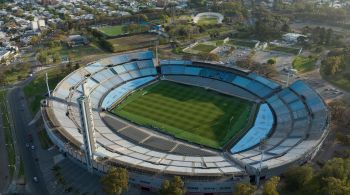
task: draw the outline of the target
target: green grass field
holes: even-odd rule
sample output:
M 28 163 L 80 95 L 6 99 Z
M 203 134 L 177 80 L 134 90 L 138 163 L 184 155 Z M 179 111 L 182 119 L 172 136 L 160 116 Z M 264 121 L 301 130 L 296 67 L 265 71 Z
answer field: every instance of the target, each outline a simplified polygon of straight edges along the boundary
M 256 42 L 254 41 L 239 39 L 230 39 L 232 40 L 228 41 L 228 44 L 231 45 L 245 47 L 254 48 L 256 44 Z
M 105 26 L 98 28 L 99 31 L 105 35 L 111 37 L 122 35 L 129 33 L 128 25 L 116 25 L 114 26 Z M 140 32 L 145 32 L 149 30 L 149 27 L 145 25 L 140 25 L 139 28 L 133 33 Z
M 310 71 L 314 69 L 315 68 L 315 64 L 317 60 L 317 58 L 315 57 L 306 57 L 299 56 L 295 57 L 292 63 L 292 66 L 294 70 L 295 68 L 298 72 L 302 73 Z
M 159 129 L 178 138 L 214 148 L 220 149 L 238 133 L 245 127 L 249 118 L 251 109 L 253 105 L 248 101 L 234 97 L 225 95 L 217 92 L 198 87 L 184 85 L 168 81 L 160 81 L 156 83 L 139 90 L 130 95 L 119 105 L 111 110 L 115 114 L 138 124 Z
M 202 17 L 198 20 L 197 24 L 202 25 L 210 25 L 217 24 L 218 22 L 218 18 L 214 17 Z
M 300 48 L 285 47 L 273 45 L 270 45 L 267 49 L 267 50 L 271 50 L 280 52 L 289 53 L 296 55 L 299 53 L 300 49 Z
M 197 45 L 190 49 L 195 50 L 205 53 L 208 53 L 216 48 L 217 47 L 213 45 L 201 44 L 197 44 Z
M 116 36 L 121 35 L 126 33 L 125 31 L 124 33 L 123 27 L 124 29 L 124 25 L 118 25 L 114 26 L 105 26 L 98 29 L 100 31 L 106 35 L 109 36 Z

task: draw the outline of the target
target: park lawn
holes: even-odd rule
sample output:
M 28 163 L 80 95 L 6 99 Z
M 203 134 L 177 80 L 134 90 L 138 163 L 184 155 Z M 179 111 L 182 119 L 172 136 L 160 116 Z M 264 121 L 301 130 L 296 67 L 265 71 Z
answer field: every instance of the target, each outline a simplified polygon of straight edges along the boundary
M 198 44 L 196 45 L 195 46 L 191 48 L 191 50 L 195 50 L 203 53 L 208 53 L 215 49 L 217 47 L 213 45 L 203 44 Z
M 273 45 L 271 45 L 266 49 L 269 50 L 276 51 L 280 52 L 289 53 L 296 55 L 299 53 L 300 49 L 301 48 L 285 47 Z
M 293 61 L 292 64 L 293 69 L 295 69 L 300 73 L 302 73 L 310 71 L 314 69 L 315 68 L 316 60 L 317 62 L 317 57 L 310 57 L 296 56 Z
M 218 24 L 218 18 L 212 17 L 202 17 L 198 20 L 197 24 L 200 25 L 211 25 Z
M 158 81 L 158 82 L 137 91 L 129 96 L 117 106 L 111 110 L 114 114 L 131 121 L 137 124 L 157 129 L 161 131 L 187 141 L 214 148 L 221 149 L 245 127 L 250 116 L 250 112 L 253 104 L 248 101 L 235 97 L 229 96 L 199 87 L 190 86 L 167 81 Z
M 47 93 L 47 89 L 45 79 L 45 73 L 47 72 L 48 74 L 50 90 L 53 90 L 56 86 L 64 77 L 70 73 L 70 71 L 63 71 L 58 68 L 53 68 L 46 71 L 39 73 L 29 84 L 24 87 L 24 93 L 26 97 L 29 108 L 33 115 L 37 113 L 39 111 L 40 105 L 40 101 L 45 98 L 45 96 Z
M 2 128 L 4 135 L 7 153 L 7 156 L 9 165 L 11 165 L 9 168 L 10 172 L 11 177 L 12 176 L 14 172 L 14 168 L 12 165 L 15 165 L 16 162 L 15 151 L 13 143 L 11 128 L 9 120 L 9 113 L 8 108 L 6 102 L 6 96 L 7 92 L 3 90 L 0 90 L 0 107 L 2 119 L 1 118 L 3 125 L 2 123 Z
M 97 29 L 99 30 L 99 31 L 108 36 L 116 36 L 125 34 L 127 32 L 124 32 L 123 27 L 124 29 L 125 25 L 116 25 L 114 26 L 105 26 Z

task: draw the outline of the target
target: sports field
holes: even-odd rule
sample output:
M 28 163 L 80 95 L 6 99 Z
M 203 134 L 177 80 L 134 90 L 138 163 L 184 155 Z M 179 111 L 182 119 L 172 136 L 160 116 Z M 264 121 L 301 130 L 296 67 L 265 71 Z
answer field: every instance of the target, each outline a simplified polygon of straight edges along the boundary
M 105 26 L 98 28 L 99 31 L 108 36 L 111 37 L 117 36 L 129 33 L 131 33 L 130 30 L 132 30 L 128 28 L 128 25 L 116 25 L 114 26 Z M 149 30 L 149 27 L 145 25 L 139 25 L 137 29 L 134 29 L 133 33 L 145 32 Z
M 190 49 L 195 50 L 205 53 L 208 53 L 215 49 L 217 47 L 213 45 L 201 44 L 197 44 L 197 45 Z
M 239 132 L 244 128 L 250 115 L 252 104 L 248 101 L 226 95 L 213 91 L 198 87 L 184 85 L 168 81 L 158 81 L 158 82 L 137 91 L 130 95 L 120 104 L 111 111 L 120 117 L 125 118 L 138 124 L 159 129 L 178 138 L 214 148 L 220 149 Z
M 108 36 L 114 36 L 121 35 L 127 33 L 122 29 L 126 26 L 122 25 L 118 25 L 114 26 L 106 26 L 99 28 L 99 32 L 100 31 Z
M 150 47 L 155 45 L 156 41 L 158 41 L 158 36 L 157 36 L 153 34 L 138 34 L 140 35 L 136 35 L 118 38 L 110 39 L 108 39 L 108 43 L 109 42 L 113 45 L 114 49 L 114 52 L 117 52 L 131 50 L 142 48 Z

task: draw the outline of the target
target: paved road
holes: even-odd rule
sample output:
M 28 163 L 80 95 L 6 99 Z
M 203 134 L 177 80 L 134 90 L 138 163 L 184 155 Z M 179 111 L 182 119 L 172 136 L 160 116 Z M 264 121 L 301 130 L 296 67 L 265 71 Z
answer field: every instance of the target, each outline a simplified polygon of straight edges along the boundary
M 20 87 L 16 87 L 9 90 L 8 98 L 13 121 L 14 126 L 16 134 L 17 144 L 18 142 L 19 155 L 22 157 L 24 164 L 25 175 L 27 179 L 27 184 L 29 192 L 28 193 L 38 195 L 44 194 L 43 195 L 49 194 L 47 190 L 44 182 L 35 183 L 32 179 L 35 176 L 39 178 L 39 181 L 44 181 L 38 163 L 34 160 L 36 156 L 36 151 L 31 150 L 25 146 L 27 142 L 26 138 L 28 133 L 32 134 L 33 139 L 33 143 L 36 147 L 40 146 L 38 144 L 37 132 L 33 131 L 33 126 L 30 127 L 27 125 L 31 119 L 30 113 L 25 104 L 23 93 Z

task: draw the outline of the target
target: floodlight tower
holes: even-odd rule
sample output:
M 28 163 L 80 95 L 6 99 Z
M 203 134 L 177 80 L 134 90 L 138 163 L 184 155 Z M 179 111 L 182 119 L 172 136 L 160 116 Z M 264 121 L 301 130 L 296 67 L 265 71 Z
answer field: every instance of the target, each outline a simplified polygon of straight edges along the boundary
M 48 93 L 48 96 L 51 97 L 51 93 L 48 80 L 48 75 L 46 71 L 45 77 L 46 85 Z
M 259 186 L 260 182 L 260 180 L 262 168 L 263 157 L 265 148 L 267 143 L 266 144 L 266 139 L 264 138 L 265 139 L 261 139 L 260 142 L 259 149 L 261 153 L 261 157 L 259 163 L 259 169 L 256 169 L 256 185 Z
M 96 150 L 96 146 L 95 133 L 93 119 L 91 104 L 89 95 L 89 91 L 86 87 L 84 82 L 82 85 L 83 90 L 83 94 L 79 99 L 78 97 L 78 102 L 80 106 L 80 112 L 82 128 L 83 139 L 84 143 L 84 147 L 86 162 L 87 168 L 89 172 L 93 172 L 93 165 L 92 163 L 94 158 L 94 154 Z

